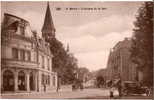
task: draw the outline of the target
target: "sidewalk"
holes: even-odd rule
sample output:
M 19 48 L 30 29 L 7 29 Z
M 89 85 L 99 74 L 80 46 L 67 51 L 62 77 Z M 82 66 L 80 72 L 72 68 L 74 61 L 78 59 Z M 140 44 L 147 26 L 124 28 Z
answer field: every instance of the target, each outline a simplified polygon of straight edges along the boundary
M 23 95 L 27 95 L 38 94 L 36 95 L 40 94 L 43 95 L 41 94 L 46 94 L 57 93 L 56 89 L 51 90 L 53 91 L 45 91 L 47 92 L 41 91 L 42 92 L 32 91 L 28 92 L 24 91 L 17 92 L 13 93 L 14 92 L 7 92 L 9 93 L 6 92 L 1 94 L 1 96 L 14 96 Z M 72 91 L 72 90 L 71 86 L 61 86 L 61 87 L 58 92 L 67 92 Z
M 44 91 L 39 92 L 35 91 L 29 92 L 22 92 L 10 93 L 2 93 L 1 96 L 6 96 L 13 95 L 11 96 L 20 95 L 25 95 L 38 94 L 42 94 L 51 93 L 55 93 L 56 91 L 57 90 L 53 91 L 48 91 L 44 92 Z
M 15 95 L 3 95 L 2 98 L 9 99 L 37 99 L 35 98 L 44 99 L 52 99 L 50 98 L 55 99 L 69 99 L 78 98 L 82 98 L 92 96 L 108 96 L 108 92 L 107 90 L 93 89 L 87 89 L 81 90 L 71 91 L 71 89 L 63 89 L 65 90 L 61 90 L 58 92 L 54 92 L 50 93 L 52 92 L 40 93 L 30 93 L 26 94 L 22 93 L 24 94 L 19 94 L 19 93 Z

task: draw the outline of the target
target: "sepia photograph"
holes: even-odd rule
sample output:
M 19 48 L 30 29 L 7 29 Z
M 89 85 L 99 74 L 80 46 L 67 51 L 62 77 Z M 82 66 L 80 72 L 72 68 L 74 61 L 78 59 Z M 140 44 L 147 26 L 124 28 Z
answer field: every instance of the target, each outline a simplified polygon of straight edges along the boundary
M 146 99 L 153 100 L 153 68 L 153 24 L 154 20 L 153 15 L 153 9 L 154 5 L 153 1 L 77 1 L 52 1 L 1 1 L 1 55 L 0 78 L 0 98 L 3 99 Z

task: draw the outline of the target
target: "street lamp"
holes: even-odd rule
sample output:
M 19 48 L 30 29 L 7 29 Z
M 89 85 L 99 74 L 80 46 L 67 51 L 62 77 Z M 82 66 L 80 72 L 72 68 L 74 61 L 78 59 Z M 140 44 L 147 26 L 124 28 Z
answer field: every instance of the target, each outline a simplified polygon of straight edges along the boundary
M 78 79 L 78 75 L 77 70 L 74 70 L 74 76 L 77 80 Z

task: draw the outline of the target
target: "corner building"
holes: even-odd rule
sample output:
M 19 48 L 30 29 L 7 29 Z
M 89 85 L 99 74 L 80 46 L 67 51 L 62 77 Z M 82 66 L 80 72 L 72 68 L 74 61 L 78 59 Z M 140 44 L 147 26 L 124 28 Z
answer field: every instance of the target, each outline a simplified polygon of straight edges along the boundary
M 46 91 L 50 91 L 56 88 L 57 84 L 57 75 L 56 73 L 52 71 L 52 60 L 53 56 L 51 50 L 50 52 L 50 47 L 49 43 L 45 41 L 46 36 L 42 38 L 38 37 L 37 32 L 31 30 L 29 22 L 19 17 L 9 14 L 5 13 L 4 15 L 4 19 L 2 24 L 1 41 L 1 89 L 2 93 L 11 92 L 29 92 L 34 91 L 39 92 Z M 48 6 L 49 8 L 49 3 Z
M 109 59 L 108 57 L 107 72 L 107 79 L 111 80 L 119 78 L 121 78 L 122 81 L 136 81 L 137 79 L 137 68 L 136 64 L 134 64 L 131 60 L 131 56 L 130 58 L 131 53 L 130 50 L 132 41 L 130 40 L 132 39 L 126 38 L 125 39 L 125 40 L 119 42 L 113 47 L 114 48 L 110 50 Z

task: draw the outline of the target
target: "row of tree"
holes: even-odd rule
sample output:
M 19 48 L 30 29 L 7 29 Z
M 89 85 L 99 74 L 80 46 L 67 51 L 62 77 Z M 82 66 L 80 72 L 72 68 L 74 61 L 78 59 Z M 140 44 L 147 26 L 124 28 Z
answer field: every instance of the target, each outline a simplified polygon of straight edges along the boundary
M 81 67 L 79 68 L 78 69 L 78 79 L 84 82 L 86 82 L 92 78 L 93 76 L 91 72 L 89 71 L 90 70 L 85 67 Z
M 132 40 L 132 46 L 130 52 L 131 50 L 131 59 L 137 66 L 137 70 L 143 73 L 143 79 L 142 81 L 143 85 L 150 86 L 154 85 L 153 84 L 153 27 L 154 29 L 153 24 L 154 20 L 153 15 L 153 11 L 154 3 L 152 2 L 147 2 L 143 3 L 141 7 L 140 7 L 136 16 L 136 21 L 134 22 L 134 26 Z M 104 76 L 100 74 L 100 72 L 104 73 L 104 71 L 103 70 L 99 70 L 97 73 L 98 87 L 100 82 L 101 84 L 101 77 L 103 77 Z
M 53 58 L 52 65 L 53 71 L 57 72 L 58 76 L 59 81 L 60 79 L 60 84 L 72 84 L 77 81 L 77 80 L 81 82 L 89 80 L 89 78 L 91 75 L 90 71 L 86 68 L 84 67 L 80 67 L 79 69 L 78 64 L 78 62 L 74 55 L 69 51 L 69 47 L 68 45 L 66 49 L 61 42 L 55 38 L 53 38 L 48 41 L 50 44 L 50 49 L 54 57 Z
M 132 39 L 133 42 L 131 52 L 132 61 L 138 65 L 138 70 L 142 71 L 144 75 L 144 79 L 143 80 L 144 84 L 148 85 L 152 85 L 153 83 L 153 6 L 154 6 L 153 2 L 145 2 L 142 6 L 138 11 L 138 16 L 137 14 L 136 20 L 134 24 L 135 25 L 134 32 Z M 54 56 L 53 61 L 53 70 L 57 72 L 58 72 L 59 77 L 61 77 L 61 80 L 63 84 L 68 84 L 73 83 L 74 79 L 76 79 L 75 74 L 75 73 L 78 69 L 77 59 L 72 55 L 74 54 L 69 53 L 69 50 L 64 48 L 62 43 L 58 40 L 55 38 L 50 41 L 51 48 L 50 48 Z M 81 71 L 80 72 L 80 73 L 89 72 L 87 71 L 89 70 L 85 69 Z M 100 78 L 99 76 L 98 79 Z
M 153 13 L 153 9 L 154 3 L 152 2 L 146 2 L 139 8 L 138 13 L 137 17 L 136 15 L 136 20 L 134 24 L 135 26 L 133 31 L 134 31 L 132 39 L 133 44 L 132 42 L 131 57 L 133 62 L 137 64 L 138 68 L 139 71 L 143 72 L 143 83 L 148 86 L 152 86 L 153 84 L 153 20 L 154 22 Z
M 54 38 L 49 41 L 50 45 L 50 49 L 54 57 L 53 58 L 53 71 L 57 72 L 59 79 L 60 77 L 61 83 L 62 84 L 69 84 L 73 83 L 73 82 L 75 78 L 75 73 L 74 73 L 77 69 L 78 68 L 77 59 L 69 52 L 69 48 L 65 49 L 65 48 L 61 42 L 55 38 Z

